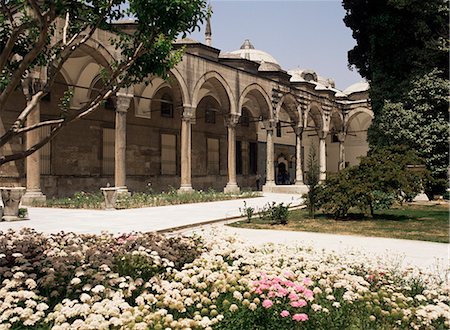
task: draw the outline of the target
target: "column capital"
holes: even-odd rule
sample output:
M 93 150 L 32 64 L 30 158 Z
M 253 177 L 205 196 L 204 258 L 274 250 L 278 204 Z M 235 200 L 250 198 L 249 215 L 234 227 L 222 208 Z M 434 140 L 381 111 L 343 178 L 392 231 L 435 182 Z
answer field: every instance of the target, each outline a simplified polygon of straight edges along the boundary
M 274 130 L 275 129 L 276 121 L 273 119 L 268 119 L 270 120 L 265 120 L 262 122 L 264 127 L 266 131 L 270 130 Z
M 195 118 L 195 108 L 189 105 L 183 105 L 183 110 L 181 118 L 184 121 L 193 121 Z
M 27 101 L 30 101 L 33 96 L 39 91 L 46 89 L 47 79 L 47 67 L 43 66 L 37 66 L 27 73 L 27 74 L 21 81 L 22 89 Z
M 294 131 L 294 132 L 297 136 L 302 135 L 303 131 L 304 131 L 304 127 L 302 126 L 292 126 L 292 127 Z
M 235 128 L 235 127 L 239 121 L 240 117 L 240 115 L 238 114 L 229 114 L 225 116 L 224 115 L 225 125 L 229 128 Z
M 329 130 L 318 130 L 317 132 L 319 139 L 325 139 L 329 132 L 327 131 Z
M 115 95 L 117 95 L 117 101 L 116 112 L 126 113 L 128 110 L 130 106 L 132 98 L 134 97 L 133 94 L 119 92 Z
M 336 136 L 339 142 L 344 142 L 346 137 L 346 133 L 344 132 L 340 132 L 336 134 Z

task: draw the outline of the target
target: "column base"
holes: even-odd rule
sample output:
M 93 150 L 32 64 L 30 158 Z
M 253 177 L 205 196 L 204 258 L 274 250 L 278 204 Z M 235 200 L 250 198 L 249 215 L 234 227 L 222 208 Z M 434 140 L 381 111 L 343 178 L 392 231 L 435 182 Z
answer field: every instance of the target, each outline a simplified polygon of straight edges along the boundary
M 178 190 L 179 193 L 190 193 L 194 192 L 194 190 L 191 185 L 192 184 L 182 184 Z
M 238 185 L 235 183 L 227 183 L 226 187 L 224 189 L 224 193 L 240 193 L 240 189 Z
M 130 195 L 132 194 L 127 190 L 129 189 L 125 186 L 119 186 L 115 187 L 112 187 L 116 189 L 117 193 L 118 196 L 123 195 L 131 196 Z
M 46 196 L 39 190 L 27 190 L 23 196 L 21 201 L 22 205 L 31 206 L 32 206 L 33 202 L 45 202 L 46 200 Z
M 303 184 L 285 185 L 267 184 L 263 186 L 263 192 L 270 193 L 277 193 L 298 194 L 304 194 L 308 192 L 308 187 L 302 183 Z
M 275 187 L 277 186 L 274 181 L 266 181 L 266 182 L 262 187 L 262 191 L 265 192 L 273 192 L 274 188 Z

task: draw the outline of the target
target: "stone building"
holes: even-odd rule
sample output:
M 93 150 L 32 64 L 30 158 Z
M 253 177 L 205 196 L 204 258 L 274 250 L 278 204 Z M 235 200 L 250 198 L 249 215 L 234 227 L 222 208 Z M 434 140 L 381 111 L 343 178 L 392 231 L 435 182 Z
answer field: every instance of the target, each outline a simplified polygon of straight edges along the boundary
M 367 152 L 366 132 L 373 116 L 368 100 L 367 83 L 357 83 L 342 91 L 336 89 L 333 80 L 321 77 L 315 71 L 296 69 L 285 71 L 271 55 L 258 49 L 247 39 L 237 51 L 222 52 L 211 45 L 211 33 L 208 27 L 204 44 L 190 39 L 177 40 L 176 47 L 185 47 L 183 59 L 170 73 L 167 81 L 157 77 L 149 77 L 150 84 L 141 84 L 120 93 L 91 115 L 66 127 L 51 143 L 24 161 L 11 162 L 0 168 L 1 185 L 26 185 L 28 199 L 70 195 L 78 191 L 97 191 L 108 184 L 132 191 L 145 191 L 150 184 L 153 190 L 161 191 L 173 188 L 184 191 L 212 188 L 216 190 L 235 191 L 244 188 L 256 189 L 256 181 L 260 176 L 264 191 L 306 191 L 304 179 L 307 168 L 305 163 L 312 145 L 316 148 L 320 159 L 321 179 L 325 178 L 327 172 L 333 172 L 358 162 L 358 157 Z M 68 86 L 72 86 L 74 92 L 70 107 L 77 109 L 101 86 L 100 69 L 108 66 L 115 54 L 108 42 L 108 32 L 98 30 L 92 39 L 71 57 L 64 66 L 53 88 L 36 109 L 29 120 L 50 119 L 58 115 L 58 104 Z M 22 91 L 17 93 L 2 116 L 0 130 L 11 124 L 26 101 Z M 6 150 L 20 150 L 23 144 L 31 142 L 49 131 L 44 127 L 39 132 L 29 133 L 25 141 L 18 140 L 6 146 Z M 132 28 L 132 23 L 121 23 L 123 28 Z

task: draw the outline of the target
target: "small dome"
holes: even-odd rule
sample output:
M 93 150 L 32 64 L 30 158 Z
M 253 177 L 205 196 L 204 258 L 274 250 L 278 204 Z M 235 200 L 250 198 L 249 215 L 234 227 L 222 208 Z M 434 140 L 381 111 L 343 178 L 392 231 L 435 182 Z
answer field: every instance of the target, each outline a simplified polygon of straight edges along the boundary
M 250 41 L 250 40 L 246 39 L 242 45 L 239 50 L 231 51 L 230 54 L 235 54 L 240 55 L 241 59 L 242 58 L 260 63 L 264 62 L 269 63 L 275 64 L 280 68 L 281 68 L 279 64 L 275 58 L 266 52 L 256 49 Z
M 354 93 L 361 92 L 365 92 L 369 90 L 369 85 L 366 81 L 362 81 L 351 85 L 342 92 L 348 95 Z
M 305 81 L 312 82 L 316 82 L 318 81 L 318 77 L 316 73 L 312 70 L 306 69 L 308 70 L 306 70 L 298 68 L 297 69 L 289 70 L 288 72 L 291 76 L 290 82 L 301 82 Z

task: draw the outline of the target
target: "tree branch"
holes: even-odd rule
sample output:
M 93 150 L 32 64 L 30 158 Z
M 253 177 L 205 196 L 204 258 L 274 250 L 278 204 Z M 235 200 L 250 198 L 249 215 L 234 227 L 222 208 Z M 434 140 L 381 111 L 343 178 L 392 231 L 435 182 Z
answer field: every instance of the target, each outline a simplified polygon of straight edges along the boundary
M 3 108 L 7 100 L 10 95 L 17 87 L 22 77 L 29 66 L 36 58 L 45 46 L 47 40 L 48 24 L 46 23 L 42 28 L 40 32 L 39 37 L 37 42 L 33 48 L 22 60 L 17 70 L 15 70 L 9 83 L 0 95 L 0 113 Z
M 64 125 L 62 123 L 52 129 L 49 135 L 28 149 L 24 151 L 17 153 L 12 154 L 10 155 L 6 155 L 0 156 L 0 166 L 8 162 L 25 158 L 37 151 L 54 138 Z
M 64 122 L 64 121 L 63 117 L 62 119 L 48 120 L 29 126 L 21 128 L 17 130 L 16 131 L 17 135 L 32 131 L 38 128 L 51 125 L 60 124 Z
M 22 127 L 26 119 L 29 114 L 35 107 L 43 96 L 45 92 L 39 91 L 35 94 L 34 94 L 23 111 L 19 115 L 13 125 L 12 124 L 8 131 L 3 134 L 0 138 L 0 147 L 4 146 L 12 138 L 17 135 L 17 131 Z

